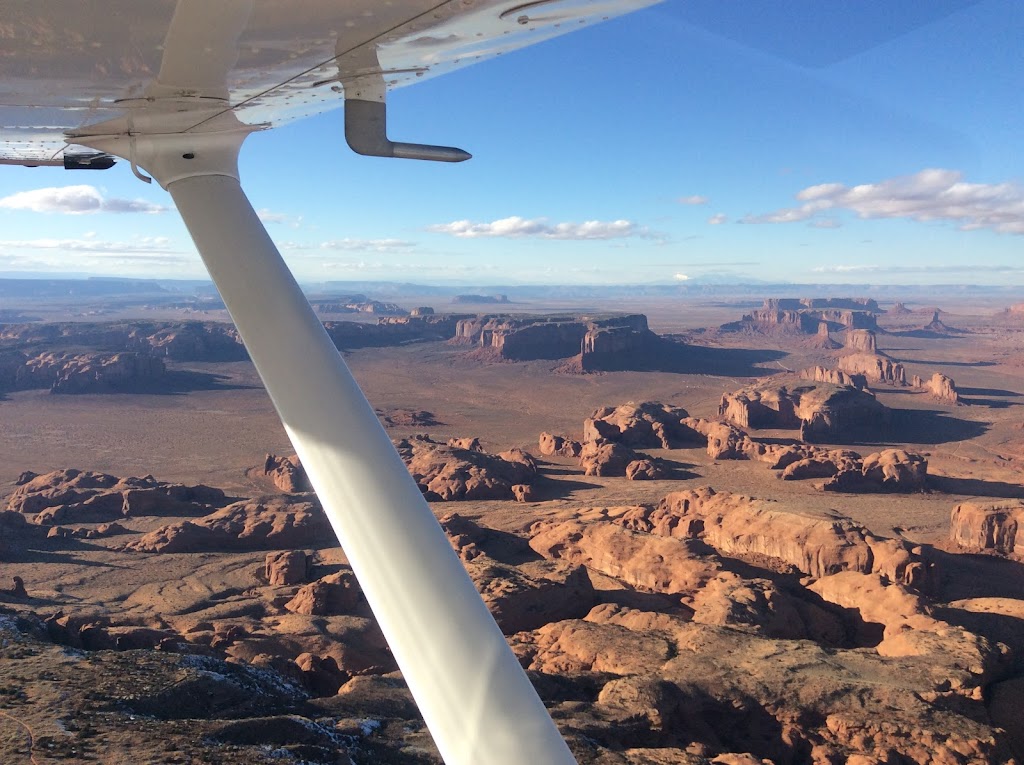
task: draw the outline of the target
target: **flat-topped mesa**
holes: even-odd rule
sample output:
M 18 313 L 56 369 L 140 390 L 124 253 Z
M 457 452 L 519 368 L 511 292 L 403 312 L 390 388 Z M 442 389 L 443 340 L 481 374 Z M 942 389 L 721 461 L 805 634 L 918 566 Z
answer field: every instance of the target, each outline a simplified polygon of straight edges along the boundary
M 869 299 L 810 299 L 769 298 L 764 301 L 763 307 L 744 315 L 739 321 L 723 325 L 722 329 L 728 331 L 749 331 L 761 333 L 802 334 L 818 334 L 820 322 L 825 322 L 829 329 L 840 330 L 863 329 L 877 330 L 876 314 L 879 310 L 876 301 Z
M 78 353 L 85 349 L 114 353 L 124 351 L 140 352 L 177 361 L 237 361 L 248 357 L 233 326 L 227 323 L 191 321 L 179 322 L 118 321 L 96 323 L 92 322 L 48 323 L 9 325 L 0 328 L 0 343 L 6 346 L 50 351 L 64 349 Z
M 382 347 L 424 341 L 444 341 L 453 338 L 458 321 L 466 318 L 466 314 L 425 314 L 416 316 L 380 316 L 375 324 L 371 323 L 347 321 L 332 321 L 324 322 L 324 326 L 335 345 L 342 350 L 346 350 L 369 347 Z
M 166 371 L 164 363 L 160 358 L 144 353 L 131 352 L 78 354 L 58 352 L 40 354 L 25 361 L 24 365 L 15 370 L 13 387 L 20 389 L 49 388 L 52 394 L 98 393 L 145 390 L 163 382 Z
M 1024 533 L 1020 532 L 1024 524 L 1024 502 L 1017 500 L 998 500 L 991 502 L 967 502 L 956 505 L 952 510 L 950 525 L 950 541 L 964 550 L 974 552 L 990 552 L 1024 559 Z
M 554 360 L 579 356 L 582 370 L 614 368 L 631 354 L 648 352 L 660 339 L 648 329 L 646 317 L 640 314 L 617 316 L 529 316 L 483 315 L 458 321 L 452 343 L 488 349 L 504 359 L 521 361 L 547 359 Z
M 478 294 L 461 294 L 454 296 L 451 300 L 451 304 L 507 304 L 510 302 L 506 294 L 501 294 L 486 295 Z
M 843 443 L 876 438 L 889 429 L 891 411 L 868 392 L 853 387 L 821 382 L 792 381 L 776 379 L 723 395 L 719 409 L 719 416 L 742 428 L 800 429 L 802 439 L 808 442 Z

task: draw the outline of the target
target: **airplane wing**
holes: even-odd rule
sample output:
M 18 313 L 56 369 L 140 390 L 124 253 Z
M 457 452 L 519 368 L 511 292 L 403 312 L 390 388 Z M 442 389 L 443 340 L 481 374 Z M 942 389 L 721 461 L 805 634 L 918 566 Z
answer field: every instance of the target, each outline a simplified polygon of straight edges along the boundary
M 0 164 L 63 164 L 62 154 L 83 152 L 64 143 L 67 136 L 96 134 L 96 125 L 110 126 L 162 100 L 187 115 L 173 124 L 175 130 L 199 130 L 226 113 L 244 124 L 263 129 L 343 107 L 345 96 L 356 87 L 380 81 L 384 90 L 404 86 L 552 38 L 581 27 L 653 4 L 657 0 L 445 0 L 302 0 L 220 0 L 203 3 L 183 3 L 172 0 L 105 0 L 96 3 L 65 0 L 2 0 L 0 12 Z
M 395 142 L 386 135 L 387 91 L 650 4 L 652 0 L 181 0 L 0 0 L 0 164 L 108 167 L 114 156 L 128 160 L 138 178 L 157 181 L 170 193 L 232 317 L 447 765 L 570 765 L 574 759 L 382 427 L 245 196 L 238 179 L 237 154 L 251 132 L 344 106 L 348 145 L 362 154 L 458 162 L 470 156 L 459 149 Z

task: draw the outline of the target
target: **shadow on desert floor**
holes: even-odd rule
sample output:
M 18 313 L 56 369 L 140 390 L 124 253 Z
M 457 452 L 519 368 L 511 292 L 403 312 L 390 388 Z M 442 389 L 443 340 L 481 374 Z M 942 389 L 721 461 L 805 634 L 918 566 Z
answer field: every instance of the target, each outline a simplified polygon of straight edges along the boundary
M 933 490 L 949 494 L 1001 498 L 1024 498 L 1024 485 L 998 481 L 989 481 L 981 479 L 949 477 L 951 476 L 928 475 L 928 486 Z
M 894 409 L 892 413 L 892 421 L 891 432 L 899 438 L 899 442 L 934 445 L 972 439 L 985 434 L 989 430 L 990 423 L 961 419 L 936 410 Z

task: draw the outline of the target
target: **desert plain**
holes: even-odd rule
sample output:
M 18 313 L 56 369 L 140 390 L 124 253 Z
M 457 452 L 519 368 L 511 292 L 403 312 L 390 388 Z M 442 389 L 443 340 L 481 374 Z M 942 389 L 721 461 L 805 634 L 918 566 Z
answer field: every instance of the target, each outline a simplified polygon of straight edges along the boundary
M 956 765 L 1024 762 L 1024 542 L 1016 537 L 1024 511 L 1024 309 L 986 296 L 945 294 L 935 300 L 694 296 L 482 302 L 414 295 L 389 302 L 333 296 L 313 302 L 581 764 Z M 439 763 L 436 749 L 298 463 L 258 378 L 219 306 L 55 299 L 5 303 L 0 348 L 0 763 Z

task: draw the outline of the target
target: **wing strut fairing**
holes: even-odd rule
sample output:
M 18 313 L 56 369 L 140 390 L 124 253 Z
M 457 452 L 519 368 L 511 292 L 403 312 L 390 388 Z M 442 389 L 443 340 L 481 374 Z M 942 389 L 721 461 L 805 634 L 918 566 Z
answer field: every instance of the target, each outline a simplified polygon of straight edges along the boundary
M 447 765 L 573 765 L 573 757 L 384 430 L 244 194 L 238 178 L 237 155 L 250 132 L 339 106 L 341 92 L 346 95 L 346 137 L 357 153 L 459 162 L 470 157 L 460 149 L 391 142 L 386 133 L 385 90 L 561 34 L 576 26 L 652 4 L 655 0 L 419 0 L 306 0 L 298 4 L 282 0 L 105 0 L 117 9 L 99 23 L 91 6 L 67 0 L 37 0 L 6 10 L 7 29 L 46 30 L 55 44 L 15 36 L 6 40 L 0 75 L 0 164 L 62 165 L 60 142 L 71 144 L 71 163 L 98 167 L 120 156 L 145 180 L 141 167 L 170 193 L 231 315 Z M 102 154 L 80 154 L 80 146 Z

